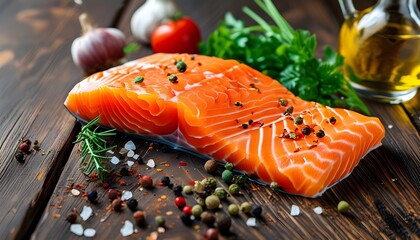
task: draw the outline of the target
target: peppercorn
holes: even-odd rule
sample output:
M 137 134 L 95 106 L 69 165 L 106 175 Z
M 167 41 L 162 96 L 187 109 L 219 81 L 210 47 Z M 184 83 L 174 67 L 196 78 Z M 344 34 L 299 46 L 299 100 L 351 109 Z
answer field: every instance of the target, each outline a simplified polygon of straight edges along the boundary
M 136 224 L 136 225 L 140 227 L 144 225 L 146 217 L 144 212 L 142 211 L 136 211 L 133 215 L 134 220 Z
M 178 70 L 178 71 L 182 73 L 186 71 L 187 67 L 187 65 L 181 60 L 176 62 L 176 66 Z
M 220 200 L 217 196 L 213 195 L 209 195 L 211 196 L 206 197 L 205 202 L 207 208 L 210 209 L 216 209 L 218 208 L 220 204 Z
M 225 190 L 223 189 L 225 188 L 219 187 L 215 189 L 214 193 L 218 198 L 222 200 L 225 199 L 227 194 Z
M 235 216 L 239 214 L 239 206 L 236 204 L 232 204 L 234 203 L 230 204 L 228 207 L 228 211 L 230 215 L 231 214 L 233 216 Z
M 213 177 L 209 177 L 211 178 L 208 178 L 204 185 L 205 187 L 209 187 L 213 189 L 217 186 L 217 179 Z
M 111 201 L 115 200 L 119 195 L 119 192 L 118 191 L 114 189 L 110 189 L 109 191 L 108 189 L 108 196 L 110 200 Z
M 182 208 L 182 212 L 189 215 L 192 215 L 192 207 L 187 205 Z
M 198 181 L 196 181 L 194 185 L 194 191 L 198 193 L 202 192 L 204 191 L 204 187 L 202 183 Z
M 287 100 L 283 98 L 279 98 L 279 102 L 281 106 L 287 106 L 288 102 Z
M 202 222 L 209 227 L 210 227 L 214 226 L 215 220 L 216 219 L 214 214 L 213 213 L 208 211 L 205 211 L 201 213 L 200 217 Z
M 161 178 L 161 182 L 163 186 L 169 186 L 169 185 L 171 182 L 170 178 L 167 176 L 165 176 Z
M 15 156 L 16 160 L 20 163 L 24 163 L 25 161 L 24 157 L 25 157 L 23 153 L 19 152 L 15 154 Z
M 226 169 L 226 171 L 225 169 L 222 173 L 222 177 L 221 175 L 223 181 L 229 184 L 230 183 L 232 182 L 234 176 L 233 175 L 232 171 Z
M 217 229 L 213 228 L 208 228 L 205 233 L 204 235 L 204 239 L 209 240 L 218 240 L 218 233 Z
M 19 146 L 18 148 L 19 152 L 23 153 L 24 154 L 30 154 L 31 142 L 29 139 L 25 139 L 27 140 L 23 140 L 23 141 Z
M 88 192 L 87 196 L 88 200 L 92 203 L 96 202 L 97 198 L 98 198 L 98 194 L 96 190 L 92 190 Z
M 252 208 L 251 212 L 253 216 L 258 217 L 260 217 L 262 213 L 262 207 L 257 205 L 253 205 Z
M 334 125 L 336 123 L 336 119 L 333 115 L 331 118 L 330 116 L 329 122 Z
M 142 176 L 140 180 L 140 185 L 144 188 L 149 188 L 153 186 L 153 180 L 150 176 L 144 175 L 146 176 Z
M 132 198 L 130 198 L 127 202 L 126 204 L 128 208 L 132 211 L 136 211 L 137 210 L 138 202 L 136 199 Z
M 175 200 L 175 204 L 179 209 L 183 209 L 186 205 L 186 201 L 184 197 L 178 196 L 180 197 L 176 197 Z
M 183 213 L 182 213 L 180 217 L 183 223 L 187 226 L 191 226 L 193 221 L 192 220 L 190 215 Z
M 348 202 L 344 201 L 340 201 L 337 206 L 337 209 L 339 213 L 346 213 L 348 211 L 349 207 L 350 207 Z
M 200 217 L 201 213 L 202 215 L 203 210 L 202 206 L 197 204 L 193 206 L 191 210 L 192 215 L 197 218 Z
M 228 188 L 229 193 L 230 193 L 234 195 L 238 194 L 240 192 L 240 188 L 237 184 L 233 183 L 235 184 L 231 184 Z
M 212 159 L 211 160 L 207 160 L 204 166 L 205 171 L 211 174 L 215 173 L 217 170 L 217 161 Z
M 228 162 L 227 162 L 224 167 L 225 167 L 226 170 L 233 171 L 234 165 L 232 163 Z
M 230 217 L 226 214 L 222 212 L 217 212 L 215 215 L 215 225 L 217 229 L 218 229 L 220 233 L 228 233 L 230 229 L 232 222 Z
M 294 121 L 295 124 L 299 125 L 303 123 L 303 118 L 299 116 L 295 118 Z
M 177 196 L 182 196 L 183 187 L 181 185 L 177 185 L 173 187 L 173 191 L 176 197 Z
M 77 211 L 75 208 L 72 212 L 67 215 L 66 220 L 67 221 L 72 224 L 73 224 L 77 221 L 78 213 L 77 215 Z
M 157 226 L 161 227 L 165 226 L 165 218 L 162 216 L 161 215 L 157 215 L 155 218 L 155 222 Z
M 319 130 L 316 132 L 316 136 L 319 138 L 323 138 L 325 136 L 325 132 L 323 130 Z
M 178 83 L 178 79 L 176 75 L 175 74 L 171 74 L 171 76 L 170 74 L 168 78 L 170 82 L 174 83 Z
M 294 109 L 293 106 L 291 106 L 287 108 L 284 114 L 287 115 L 288 115 L 292 114 Z
M 200 197 L 196 197 L 195 199 L 197 204 L 203 207 L 205 207 L 205 202 L 204 198 Z
M 248 124 L 247 123 L 243 123 L 242 126 L 243 129 L 247 129 L 248 128 Z
M 239 101 L 237 101 L 233 104 L 236 106 L 243 107 L 243 104 Z
M 303 125 L 302 132 L 304 135 L 310 135 L 311 131 L 311 128 L 307 125 L 305 125 L 304 127 Z
M 122 209 L 122 202 L 120 198 L 116 198 L 118 199 L 114 199 L 111 204 L 111 206 L 114 210 L 116 212 L 120 212 Z
M 136 76 L 134 80 L 135 83 L 142 83 L 144 81 L 144 77 L 142 76 Z
M 252 205 L 248 202 L 243 202 L 240 207 L 242 212 L 245 213 L 250 213 L 252 210 Z
M 270 184 L 270 188 L 273 190 L 280 190 L 280 187 L 278 183 L 276 182 L 271 182 Z
M 233 182 L 237 184 L 239 186 L 244 186 L 247 181 L 248 177 L 248 176 L 244 174 L 242 175 L 234 175 Z
M 187 194 L 191 194 L 193 191 L 193 187 L 190 185 L 185 185 L 183 188 L 183 193 L 189 195 Z
M 125 167 L 124 167 L 120 169 L 120 175 L 124 176 L 128 176 L 129 174 L 129 170 Z
M 137 163 L 140 164 L 144 164 L 144 163 L 143 159 L 140 155 L 137 160 Z

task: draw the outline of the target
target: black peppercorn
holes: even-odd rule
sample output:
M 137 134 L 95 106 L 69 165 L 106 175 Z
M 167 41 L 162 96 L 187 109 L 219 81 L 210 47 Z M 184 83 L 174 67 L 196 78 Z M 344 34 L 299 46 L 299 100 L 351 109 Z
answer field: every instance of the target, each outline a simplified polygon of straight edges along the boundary
M 216 219 L 215 224 L 216 228 L 218 229 L 220 233 L 229 233 L 232 221 L 231 220 L 230 216 L 229 216 L 226 214 L 221 212 L 217 212 L 215 216 Z
M 242 125 L 243 129 L 247 129 L 248 128 L 248 124 L 247 123 L 243 123 Z
M 120 169 L 120 174 L 123 176 L 128 176 L 129 174 L 129 170 L 125 167 L 124 167 Z
M 20 163 L 24 163 L 25 161 L 24 157 L 25 157 L 23 153 L 19 152 L 17 153 L 16 153 L 15 157 L 18 162 Z
M 72 212 L 67 215 L 66 220 L 67 221 L 72 224 L 74 224 L 76 222 L 78 215 L 77 211 L 75 208 Z
M 295 124 L 299 125 L 303 123 L 303 118 L 299 116 L 295 118 L 294 121 Z
M 173 191 L 176 196 L 182 196 L 183 187 L 180 185 L 175 186 L 173 187 Z
M 191 220 L 191 216 L 189 214 L 183 213 L 182 213 L 180 217 L 183 223 L 188 226 L 191 226 L 193 221 Z
M 144 164 L 144 163 L 143 159 L 140 155 L 137 160 L 138 164 Z
M 119 195 L 119 192 L 118 191 L 114 189 L 110 189 L 109 191 L 108 189 L 108 196 L 110 200 L 111 201 L 115 200 Z
M 325 136 L 325 132 L 323 130 L 319 130 L 316 132 L 316 136 L 319 138 L 323 138 Z
M 92 203 L 96 202 L 97 198 L 98 198 L 98 194 L 96 190 L 92 190 L 88 192 L 87 196 L 88 200 Z
M 252 208 L 252 212 L 251 210 L 252 215 L 256 217 L 260 217 L 262 213 L 262 207 L 257 205 L 253 205 Z
M 169 177 L 167 176 L 165 176 L 161 178 L 161 182 L 163 186 L 169 186 L 170 182 L 171 182 Z
M 336 118 L 332 116 L 331 118 L 330 116 L 329 122 L 334 125 L 336 122 Z
M 302 132 L 304 135 L 310 135 L 311 131 L 311 128 L 307 125 L 305 125 L 304 127 L 303 125 Z
M 291 106 L 287 108 L 284 114 L 287 115 L 288 115 L 292 114 L 294 109 L 293 106 Z
M 132 211 L 136 211 L 137 210 L 138 202 L 136 199 L 132 198 L 130 198 L 127 202 L 126 204 L 128 208 Z

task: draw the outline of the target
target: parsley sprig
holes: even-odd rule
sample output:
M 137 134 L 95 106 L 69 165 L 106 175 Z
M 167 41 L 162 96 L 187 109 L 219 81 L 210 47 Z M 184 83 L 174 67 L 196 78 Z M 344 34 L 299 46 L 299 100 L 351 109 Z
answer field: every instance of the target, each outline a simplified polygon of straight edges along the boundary
M 76 141 L 73 143 L 81 143 L 81 156 L 80 163 L 82 171 L 85 175 L 89 175 L 96 169 L 98 176 L 101 181 L 104 181 L 108 172 L 102 161 L 108 157 L 103 156 L 105 152 L 115 147 L 107 147 L 106 144 L 107 143 L 105 138 L 111 136 L 115 135 L 115 129 L 111 129 L 99 132 L 99 126 L 92 130 L 92 127 L 98 123 L 101 118 L 98 116 L 87 124 L 81 128 L 81 130 L 77 137 Z
M 200 52 L 205 55 L 210 55 L 228 59 L 235 59 L 248 65 L 279 81 L 283 85 L 296 95 L 305 100 L 316 101 L 324 105 L 336 107 L 343 107 L 369 114 L 369 110 L 340 71 L 344 59 L 330 47 L 324 48 L 324 59 L 315 59 L 316 41 L 316 36 L 305 30 L 300 29 L 294 30 L 281 15 L 271 0 L 254 0 L 257 4 L 271 19 L 275 24 L 271 25 L 248 7 L 244 7 L 243 11 L 259 25 L 245 27 L 243 21 L 234 18 L 231 13 L 227 13 L 224 19 L 215 31 L 211 33 L 206 42 L 200 43 Z

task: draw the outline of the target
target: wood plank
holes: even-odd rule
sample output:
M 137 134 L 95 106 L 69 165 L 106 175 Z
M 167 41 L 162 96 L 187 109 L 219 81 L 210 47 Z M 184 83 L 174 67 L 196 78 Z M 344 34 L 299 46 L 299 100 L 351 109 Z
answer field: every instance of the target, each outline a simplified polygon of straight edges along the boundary
M 76 7 L 73 1 L 50 1 L 39 0 L 35 1 L 2 1 L 0 11 L 0 32 L 0 92 L 0 129 L 2 133 L 0 137 L 0 188 L 2 205 L 0 213 L 0 234 L 6 238 L 25 238 L 36 227 L 32 223 L 37 221 L 50 196 L 56 181 L 55 177 L 67 160 L 65 148 L 69 147 L 74 126 L 74 119 L 68 115 L 63 106 L 63 102 L 67 93 L 83 74 L 72 62 L 70 54 L 70 46 L 74 38 L 80 34 L 80 27 L 78 23 L 78 14 L 81 10 Z M 33 141 L 38 140 L 42 150 L 28 155 L 24 164 L 18 163 L 14 157 L 21 137 L 25 137 Z M 100 4 L 96 9 L 111 13 L 106 16 L 100 16 L 98 24 L 110 24 L 112 17 L 121 1 L 91 1 L 85 7 L 90 9 L 94 6 Z M 24 221 L 23 227 L 19 231 L 19 225 Z
M 246 226 L 247 215 L 243 214 L 234 219 L 230 234 L 221 238 L 256 239 L 284 238 L 303 239 L 366 239 L 393 238 L 406 231 L 414 236 L 413 230 L 408 229 L 407 217 L 417 219 L 419 196 L 419 163 L 420 153 L 418 147 L 419 137 L 401 105 L 389 105 L 367 102 L 373 114 L 380 117 L 387 129 L 387 134 L 382 146 L 364 159 L 350 176 L 318 198 L 310 199 L 274 192 L 270 188 L 251 183 L 237 196 L 232 196 L 222 203 L 223 207 L 220 211 L 225 211 L 230 202 L 239 203 L 247 201 L 263 206 L 263 217 L 257 220 L 257 225 L 254 229 Z M 207 228 L 196 219 L 192 227 L 185 226 L 179 218 L 181 213 L 173 204 L 174 194 L 169 188 L 157 186 L 157 182 L 165 175 L 170 176 L 173 183 L 184 185 L 192 180 L 199 180 L 205 177 L 212 177 L 203 170 L 204 160 L 191 155 L 173 150 L 166 152 L 163 145 L 155 146 L 143 159 L 155 159 L 159 166 L 151 169 L 142 164 L 135 163 L 133 176 L 125 176 L 119 179 L 118 174 L 128 157 L 121 157 L 122 163 L 114 167 L 110 188 L 133 191 L 133 197 L 139 201 L 139 208 L 145 211 L 147 215 L 145 228 L 136 227 L 138 232 L 130 237 L 143 238 L 156 234 L 157 229 L 153 219 L 157 215 L 164 215 L 166 219 L 166 232 L 158 235 L 163 238 L 178 239 L 190 239 L 202 237 Z M 63 219 L 75 208 L 80 211 L 85 206 L 91 206 L 95 214 L 85 222 L 79 218 L 77 222 L 85 228 L 95 228 L 97 239 L 108 238 L 122 238 L 120 231 L 125 220 L 133 221 L 132 212 L 125 207 L 121 213 L 110 212 L 109 217 L 104 222 L 100 220 L 109 214 L 110 203 L 105 189 L 97 182 L 87 182 L 81 173 L 77 162 L 80 154 L 76 147 L 72 153 L 42 219 L 32 237 L 41 239 L 48 238 L 77 238 L 69 231 L 70 224 Z M 335 44 L 339 26 L 327 9 L 328 4 L 313 1 L 309 6 L 302 3 L 305 1 L 281 1 L 281 5 L 285 15 L 296 26 L 306 27 L 319 36 L 320 45 L 327 43 Z M 222 19 L 226 8 L 240 14 L 240 8 L 231 6 L 225 1 L 214 0 L 212 1 L 189 2 L 182 5 L 186 13 L 197 19 L 205 37 L 217 24 L 217 19 Z M 137 146 L 136 153 L 143 155 L 149 147 L 149 142 L 129 136 L 121 135 L 114 139 L 118 151 L 128 139 L 134 140 Z M 82 196 L 73 196 L 68 191 L 74 187 L 85 193 L 93 189 L 98 191 L 99 203 L 91 204 Z M 132 1 L 118 24 L 124 32 L 129 33 L 128 23 L 133 11 L 142 1 Z M 136 183 L 138 174 L 146 174 L 152 176 L 156 186 L 149 190 L 140 190 Z M 404 231 L 392 229 L 378 210 L 390 213 L 394 222 L 398 221 L 403 226 Z M 352 206 L 347 214 L 339 214 L 336 210 L 337 203 L 341 200 L 346 200 Z M 299 206 L 302 212 L 299 216 L 291 217 L 290 210 L 292 204 Z M 141 51 L 131 54 L 131 59 L 150 53 L 150 49 L 144 46 Z M 315 214 L 312 209 L 320 205 L 324 211 L 321 215 Z M 188 204 L 194 205 L 193 196 L 185 195 Z M 216 176 L 220 186 L 227 187 L 220 179 L 220 172 Z M 121 186 L 119 182 L 122 178 L 128 186 Z M 179 166 L 180 161 L 186 162 L 186 166 Z M 313 14 L 304 14 L 314 9 Z M 83 184 L 76 188 L 78 182 Z M 204 18 L 203 11 L 207 14 Z

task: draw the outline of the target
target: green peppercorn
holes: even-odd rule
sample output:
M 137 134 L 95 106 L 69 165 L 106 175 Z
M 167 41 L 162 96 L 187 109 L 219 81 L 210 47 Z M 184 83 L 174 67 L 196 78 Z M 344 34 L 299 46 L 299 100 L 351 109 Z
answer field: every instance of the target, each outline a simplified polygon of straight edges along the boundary
M 142 76 L 137 76 L 134 81 L 136 83 L 140 83 L 144 81 L 144 77 Z
M 193 186 L 189 185 L 185 185 L 183 188 L 183 193 L 189 195 L 187 194 L 191 194 L 193 191 Z
M 217 161 L 212 159 L 207 161 L 206 162 L 204 166 L 204 168 L 208 173 L 212 174 L 216 172 L 217 170 Z
M 217 196 L 213 195 L 209 195 L 211 196 L 206 197 L 205 202 L 207 208 L 210 209 L 216 209 L 218 208 L 220 204 L 220 200 Z
M 192 215 L 197 218 L 200 217 L 201 213 L 202 215 L 203 210 L 202 206 L 197 204 L 193 206 L 192 209 Z
M 219 187 L 215 189 L 214 193 L 218 198 L 222 200 L 226 198 L 227 193 L 226 192 L 222 187 Z
M 176 66 L 179 72 L 185 72 L 187 68 L 187 65 L 181 60 L 180 60 L 176 62 Z
M 233 171 L 234 165 L 231 163 L 227 162 L 225 165 L 225 169 L 231 171 Z
M 288 105 L 288 101 L 287 100 L 283 98 L 279 98 L 279 102 L 281 106 L 287 106 Z
M 242 187 L 243 186 L 244 186 L 248 179 L 248 176 L 244 174 L 242 175 L 234 175 L 234 177 L 233 182 L 237 184 Z
M 228 190 L 231 194 L 235 195 L 239 193 L 240 192 L 240 188 L 239 185 L 235 184 L 231 184 L 228 188 Z
M 223 181 L 227 183 L 231 183 L 233 179 L 234 175 L 233 175 L 232 171 L 228 170 L 224 170 L 222 173 L 222 177 L 221 175 Z
M 203 198 L 199 197 L 197 198 L 196 199 L 196 203 L 201 206 L 203 207 L 207 206 L 205 204 L 205 200 Z
M 242 212 L 245 213 L 250 213 L 252 210 L 252 205 L 248 202 L 243 202 L 240 207 Z
M 294 121 L 295 124 L 299 125 L 303 123 L 303 118 L 299 116 L 295 118 Z
M 293 106 L 291 106 L 287 108 L 284 114 L 287 115 L 288 115 L 292 114 L 294 109 Z
M 155 222 L 157 226 L 162 227 L 165 225 L 165 218 L 163 216 L 159 215 L 155 217 Z
M 228 207 L 228 211 L 230 215 L 231 214 L 233 216 L 235 216 L 239 214 L 239 210 L 240 210 L 238 205 L 236 204 L 232 204 L 234 203 L 230 204 Z
M 345 201 L 340 201 L 337 206 L 337 208 L 338 212 L 342 213 L 346 213 L 348 211 L 349 207 L 349 203 Z
M 170 82 L 174 83 L 178 83 L 178 79 L 176 75 L 175 74 L 171 74 L 171 76 L 170 74 L 168 78 Z
M 194 185 L 194 191 L 197 192 L 202 192 L 204 191 L 204 187 L 202 183 L 198 181 L 196 181 Z
M 209 187 L 214 189 L 215 187 L 216 189 L 217 183 L 217 179 L 213 177 L 209 177 L 205 183 L 204 186 Z
M 273 190 L 280 190 L 280 187 L 278 183 L 276 182 L 271 182 L 270 184 L 270 188 Z

